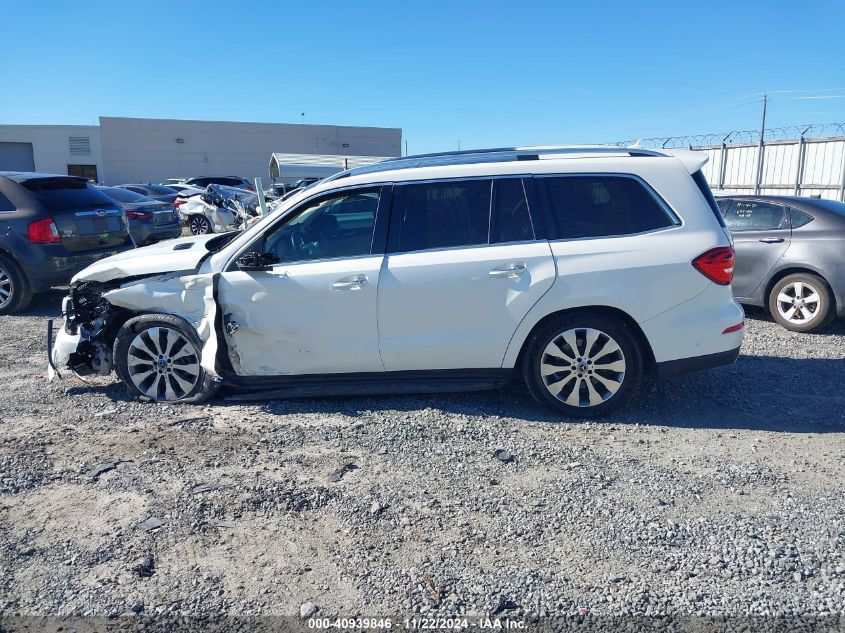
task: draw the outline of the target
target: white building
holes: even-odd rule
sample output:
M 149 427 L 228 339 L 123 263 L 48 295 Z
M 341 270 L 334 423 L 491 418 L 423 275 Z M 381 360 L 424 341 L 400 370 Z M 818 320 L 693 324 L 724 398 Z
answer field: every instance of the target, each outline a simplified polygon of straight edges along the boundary
M 166 178 L 206 175 L 230 175 L 268 178 L 268 158 L 275 152 L 322 155 L 390 157 L 400 156 L 402 129 L 396 128 L 354 127 L 348 126 L 100 117 L 100 126 L 0 125 L 0 170 L 20 170 L 85 176 L 109 184 L 132 182 L 159 182 Z

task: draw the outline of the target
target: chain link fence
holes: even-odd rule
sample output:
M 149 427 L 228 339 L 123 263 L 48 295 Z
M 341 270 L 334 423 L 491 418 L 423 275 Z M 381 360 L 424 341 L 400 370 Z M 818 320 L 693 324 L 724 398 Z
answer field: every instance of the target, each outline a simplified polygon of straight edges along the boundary
M 845 123 L 829 123 L 766 128 L 761 141 L 759 129 L 683 136 L 634 139 L 612 143 L 620 147 L 638 146 L 659 149 L 683 148 L 703 151 L 711 157 L 703 170 L 712 189 L 732 193 L 812 196 L 845 201 Z

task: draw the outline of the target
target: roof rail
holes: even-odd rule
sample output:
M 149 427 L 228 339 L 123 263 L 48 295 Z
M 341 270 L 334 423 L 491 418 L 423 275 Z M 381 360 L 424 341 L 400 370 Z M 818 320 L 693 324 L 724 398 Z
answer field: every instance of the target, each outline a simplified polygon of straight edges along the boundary
M 507 162 L 523 160 L 538 160 L 542 157 L 577 155 L 627 154 L 631 156 L 666 156 L 658 151 L 635 148 L 622 148 L 614 146 L 531 146 L 525 147 L 499 148 L 423 154 L 403 157 L 390 158 L 371 165 L 354 168 L 328 177 L 325 181 L 334 180 L 349 176 L 420 167 L 427 167 L 453 165 L 463 165 L 494 162 Z

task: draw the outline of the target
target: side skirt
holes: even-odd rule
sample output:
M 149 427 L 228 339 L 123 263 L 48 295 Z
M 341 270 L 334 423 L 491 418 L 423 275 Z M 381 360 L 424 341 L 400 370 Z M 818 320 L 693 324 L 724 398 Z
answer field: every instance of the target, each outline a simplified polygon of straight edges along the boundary
M 229 376 L 223 379 L 223 385 L 239 392 L 227 396 L 227 400 L 241 401 L 322 396 L 349 396 L 415 394 L 478 391 L 495 389 L 506 385 L 512 374 L 512 369 L 470 369 L 462 370 L 408 371 L 290 376 Z

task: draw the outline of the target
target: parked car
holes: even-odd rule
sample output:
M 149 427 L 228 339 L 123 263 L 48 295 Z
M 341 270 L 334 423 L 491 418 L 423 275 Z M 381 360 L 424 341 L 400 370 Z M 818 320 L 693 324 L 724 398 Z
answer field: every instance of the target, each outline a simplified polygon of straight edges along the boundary
M 0 315 L 22 310 L 29 304 L 33 294 L 67 284 L 73 275 L 93 262 L 126 249 L 133 248 L 121 207 L 83 178 L 37 173 L 1 171 L 0 176 Z
M 117 187 L 101 187 L 99 189 L 123 207 L 128 221 L 130 233 L 137 245 L 151 244 L 163 240 L 180 237 L 182 228 L 178 213 L 171 204 L 155 200 L 129 190 Z
M 254 185 L 247 179 L 235 176 L 201 176 L 182 179 L 180 182 L 172 184 L 181 184 L 190 185 L 204 189 L 209 185 L 213 184 L 246 189 L 254 192 Z M 163 184 L 170 186 L 166 180 Z
M 177 189 L 161 185 L 148 184 L 128 184 L 116 185 L 116 187 L 129 190 L 157 201 L 173 204 L 179 192 Z
M 733 238 L 736 251 L 736 268 L 733 279 L 733 293 L 742 303 L 765 308 L 777 323 L 790 330 L 800 332 L 813 332 L 825 327 L 836 315 L 845 317 L 845 204 L 835 201 L 793 196 L 745 196 L 719 196 L 718 203 Z
M 259 214 L 257 210 L 258 202 L 256 194 L 244 189 L 210 184 L 207 189 L 196 195 L 192 195 L 184 199 L 177 208 L 182 222 L 187 225 L 193 235 L 202 235 L 214 232 L 218 233 L 243 228 Z
M 258 398 L 339 394 L 428 392 L 497 388 L 518 375 L 537 400 L 566 415 L 590 417 L 611 413 L 631 400 L 646 373 L 657 377 L 732 363 L 737 358 L 743 335 L 743 312 L 730 290 L 734 253 L 719 210 L 700 169 L 708 157 L 700 153 L 576 147 L 496 150 L 399 158 L 334 175 L 289 200 L 247 231 L 182 239 L 98 262 L 75 277 L 51 360 L 56 369 L 107 373 L 114 367 L 132 395 L 152 400 L 198 402 L 208 398 L 221 386 Z M 102 326 L 91 336 L 93 322 Z

